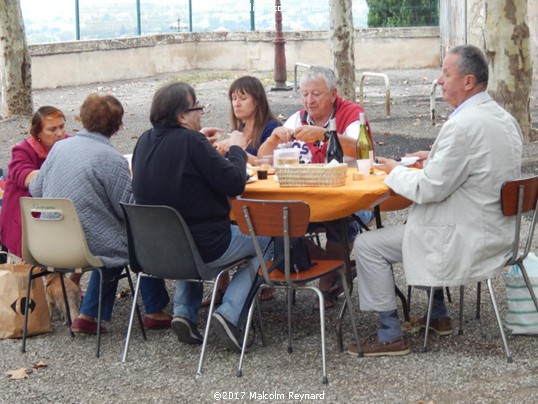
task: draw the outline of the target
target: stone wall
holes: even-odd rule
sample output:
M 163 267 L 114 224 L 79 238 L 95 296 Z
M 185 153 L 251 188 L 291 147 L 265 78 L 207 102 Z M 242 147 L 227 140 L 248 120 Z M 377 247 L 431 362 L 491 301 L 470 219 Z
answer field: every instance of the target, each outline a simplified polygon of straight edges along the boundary
M 163 73 L 197 69 L 271 71 L 274 65 L 273 31 L 251 32 L 204 32 L 167 34 L 92 41 L 79 41 L 29 46 L 32 59 L 33 88 L 49 88 L 145 77 Z M 421 27 L 417 28 L 376 28 L 356 30 L 355 43 L 356 71 L 427 67 L 440 66 L 439 27 Z M 295 62 L 331 66 L 328 31 L 285 32 L 287 68 L 291 73 Z

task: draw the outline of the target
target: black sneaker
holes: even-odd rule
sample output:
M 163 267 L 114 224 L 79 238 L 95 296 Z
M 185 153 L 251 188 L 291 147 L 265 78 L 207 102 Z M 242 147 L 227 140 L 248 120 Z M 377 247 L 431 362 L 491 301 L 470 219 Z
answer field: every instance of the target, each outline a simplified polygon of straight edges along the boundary
M 172 319 L 171 324 L 172 331 L 177 335 L 179 341 L 183 343 L 190 344 L 203 344 L 203 338 L 197 329 L 195 324 L 194 324 L 188 319 L 181 316 L 177 316 Z
M 213 315 L 213 319 L 216 331 L 218 335 L 221 340 L 229 350 L 239 353 L 241 352 L 241 344 L 237 341 L 241 341 L 240 334 L 236 326 L 235 326 L 218 313 L 214 312 Z

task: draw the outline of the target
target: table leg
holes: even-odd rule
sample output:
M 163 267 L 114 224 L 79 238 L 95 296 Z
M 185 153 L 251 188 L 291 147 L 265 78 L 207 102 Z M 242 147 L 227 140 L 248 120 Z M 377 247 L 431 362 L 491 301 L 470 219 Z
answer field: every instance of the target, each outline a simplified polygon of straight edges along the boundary
M 380 207 L 379 205 L 378 205 L 374 207 L 374 213 L 376 222 L 376 226 L 377 228 L 381 228 L 383 227 L 382 223 Z
M 350 256 L 349 239 L 347 229 L 347 218 L 342 218 L 341 223 L 343 224 L 342 229 L 342 237 L 344 245 L 344 261 L 346 269 L 346 279 L 348 282 L 348 286 L 351 295 L 353 288 L 352 268 Z M 344 301 L 336 322 L 335 329 L 336 327 L 337 345 L 339 351 L 343 352 L 343 342 L 342 327 L 343 317 L 345 313 L 347 305 L 347 301 Z

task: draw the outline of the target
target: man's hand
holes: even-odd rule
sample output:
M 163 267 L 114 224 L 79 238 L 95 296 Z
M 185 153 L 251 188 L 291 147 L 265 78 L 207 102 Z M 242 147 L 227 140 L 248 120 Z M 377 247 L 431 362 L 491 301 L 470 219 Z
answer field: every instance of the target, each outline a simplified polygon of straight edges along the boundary
M 224 139 L 213 144 L 216 149 L 221 155 L 226 156 L 226 155 L 228 152 L 230 146 L 229 139 Z
M 310 125 L 304 125 L 295 129 L 294 133 L 295 139 L 305 142 L 309 142 L 324 141 L 324 135 L 326 131 L 326 128 Z
M 220 135 L 220 134 L 224 132 L 222 129 L 214 127 L 205 127 L 200 130 L 200 131 L 208 140 L 211 144 L 213 144 L 219 139 Z
M 379 157 L 377 158 L 378 162 L 382 164 L 375 167 L 383 171 L 388 174 L 399 164 L 396 160 Z
M 267 140 L 271 143 L 276 145 L 282 143 L 286 143 L 292 140 L 293 130 L 289 128 L 282 126 L 278 126 L 280 127 L 275 128 L 268 139 Z
M 418 151 L 413 153 L 408 153 L 404 156 L 409 157 L 417 157 L 420 159 L 416 162 L 411 166 L 417 168 L 422 169 L 423 167 L 423 162 L 429 158 L 430 151 Z

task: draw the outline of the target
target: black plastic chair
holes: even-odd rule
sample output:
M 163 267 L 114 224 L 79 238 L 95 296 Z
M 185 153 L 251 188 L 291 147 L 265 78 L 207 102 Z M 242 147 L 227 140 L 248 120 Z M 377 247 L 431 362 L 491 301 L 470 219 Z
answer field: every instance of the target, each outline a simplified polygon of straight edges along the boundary
M 223 274 L 250 263 L 247 259 L 238 260 L 222 270 L 215 276 L 214 271 L 208 268 L 201 258 L 188 226 L 180 214 L 173 207 L 157 205 L 138 205 L 121 203 L 126 222 L 128 241 L 130 269 L 137 274 L 137 281 L 133 298 L 133 302 L 126 339 L 122 362 L 126 361 L 128 351 L 135 308 L 142 276 L 150 276 L 163 279 L 178 280 L 201 283 L 205 282 L 213 284 L 211 299 L 202 347 L 197 372 L 201 373 L 212 316 L 215 306 L 218 281 Z

